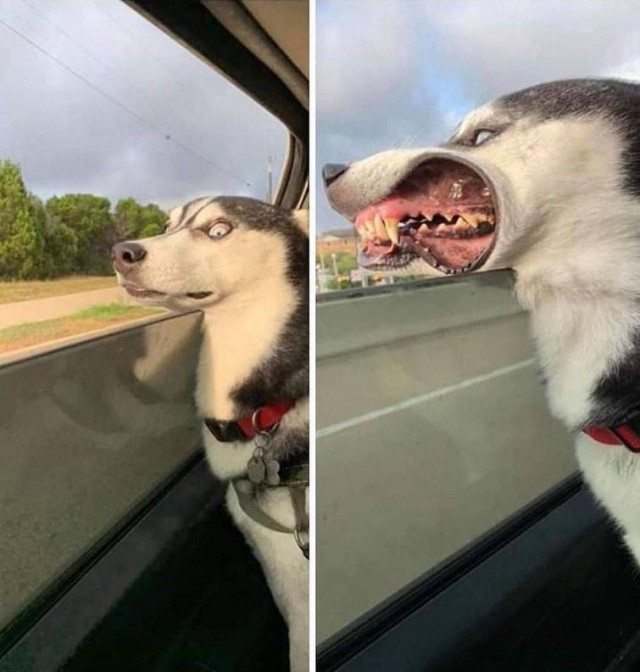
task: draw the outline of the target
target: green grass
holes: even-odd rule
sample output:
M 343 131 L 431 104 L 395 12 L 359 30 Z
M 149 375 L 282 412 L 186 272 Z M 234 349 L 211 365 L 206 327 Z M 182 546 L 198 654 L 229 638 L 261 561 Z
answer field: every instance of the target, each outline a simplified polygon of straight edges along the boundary
M 16 325 L 0 330 L 0 344 L 9 343 L 33 336 L 49 336 L 56 333 L 58 320 L 51 320 L 47 321 L 26 324 Z
M 95 306 L 78 311 L 70 316 L 66 317 L 12 326 L 0 330 L 0 353 L 14 351 L 39 344 L 104 328 L 111 325 L 123 323 L 138 319 L 155 315 L 164 312 L 160 309 L 147 308 L 115 303 L 104 305 Z
M 134 312 L 147 311 L 150 313 L 156 312 L 154 309 L 148 309 L 121 303 L 113 303 L 111 304 L 99 305 L 90 307 L 76 312 L 71 315 L 71 318 L 82 319 L 94 319 L 107 320 L 130 315 Z

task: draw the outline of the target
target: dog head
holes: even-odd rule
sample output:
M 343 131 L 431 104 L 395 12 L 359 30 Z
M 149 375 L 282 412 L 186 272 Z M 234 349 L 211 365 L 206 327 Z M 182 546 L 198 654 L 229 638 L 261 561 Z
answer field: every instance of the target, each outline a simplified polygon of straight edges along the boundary
M 177 309 L 192 308 L 204 309 L 231 296 L 255 290 L 267 278 L 284 277 L 294 285 L 302 285 L 308 273 L 308 240 L 306 211 L 288 211 L 250 198 L 240 197 L 200 198 L 171 211 L 165 232 L 161 235 L 139 240 L 118 243 L 112 250 L 112 257 L 119 283 L 138 302 Z
M 575 276 L 578 269 L 587 269 L 594 282 L 608 282 L 613 267 L 634 248 L 640 254 L 640 228 L 636 225 L 640 209 L 640 85 L 610 80 L 570 80 L 539 85 L 501 98 L 470 113 L 445 144 L 434 148 L 386 151 L 350 165 L 326 165 L 323 174 L 329 200 L 336 210 L 353 222 L 360 236 L 359 263 L 365 268 L 413 274 L 458 274 L 482 269 L 509 268 L 522 272 Z

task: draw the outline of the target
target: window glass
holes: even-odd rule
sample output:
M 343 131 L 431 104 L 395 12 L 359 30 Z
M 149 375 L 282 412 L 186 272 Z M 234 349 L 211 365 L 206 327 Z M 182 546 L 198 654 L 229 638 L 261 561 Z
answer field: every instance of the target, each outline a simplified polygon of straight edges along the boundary
M 193 408 L 192 395 L 200 327 L 200 318 L 194 314 L 134 329 L 0 367 L 0 456 L 4 467 L 0 472 L 0 529 L 6 542 L 0 555 L 0 628 L 10 621 L 163 480 L 196 451 L 201 440 Z
M 571 436 L 549 415 L 528 335 L 527 316 L 513 299 L 509 273 L 471 276 L 461 282 L 417 282 L 386 288 L 393 291 L 363 290 L 363 296 L 320 302 L 317 311 L 317 429 L 317 605 L 318 641 L 322 641 L 487 531 L 575 470 Z

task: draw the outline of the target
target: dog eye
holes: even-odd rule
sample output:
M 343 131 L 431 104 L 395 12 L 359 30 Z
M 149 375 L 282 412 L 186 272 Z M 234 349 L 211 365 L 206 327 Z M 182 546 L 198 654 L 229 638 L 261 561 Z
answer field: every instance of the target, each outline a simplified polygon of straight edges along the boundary
M 226 236 L 231 232 L 232 228 L 231 224 L 224 220 L 219 220 L 214 222 L 207 232 L 210 238 L 215 239 L 220 239 Z
M 480 129 L 475 132 L 472 141 L 471 145 L 478 146 L 482 144 L 491 138 L 496 135 L 496 131 L 491 130 L 487 129 Z

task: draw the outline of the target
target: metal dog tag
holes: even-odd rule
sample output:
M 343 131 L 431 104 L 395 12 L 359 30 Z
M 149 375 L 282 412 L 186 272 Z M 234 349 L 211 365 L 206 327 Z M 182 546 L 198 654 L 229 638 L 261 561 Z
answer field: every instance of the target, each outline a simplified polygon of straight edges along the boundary
M 254 456 L 247 462 L 247 474 L 250 481 L 256 485 L 260 485 L 264 481 L 267 474 L 267 467 L 264 460 L 260 457 Z
M 279 462 L 273 459 L 268 459 L 264 461 L 266 469 L 265 479 L 267 484 L 271 486 L 276 486 L 280 483 L 280 479 L 279 472 L 280 466 Z
M 253 454 L 247 464 L 247 475 L 251 483 L 255 485 L 260 485 L 265 484 L 271 486 L 277 486 L 280 482 L 279 470 L 280 466 L 279 462 L 271 457 L 269 451 L 269 445 L 272 439 L 268 433 L 257 433 L 254 439 L 255 447 Z

